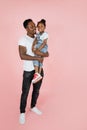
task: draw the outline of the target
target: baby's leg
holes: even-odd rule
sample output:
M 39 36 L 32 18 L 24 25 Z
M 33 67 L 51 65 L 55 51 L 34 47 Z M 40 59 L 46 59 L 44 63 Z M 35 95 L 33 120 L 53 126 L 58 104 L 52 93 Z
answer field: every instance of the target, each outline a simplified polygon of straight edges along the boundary
M 43 64 L 41 62 L 40 65 L 38 69 L 39 69 L 39 75 L 41 72 Z
M 38 66 L 34 66 L 35 70 L 35 73 L 39 73 L 39 67 Z
M 41 73 L 42 67 L 39 67 L 39 75 Z
M 39 61 L 35 60 L 33 62 L 35 70 L 35 73 L 39 73 Z

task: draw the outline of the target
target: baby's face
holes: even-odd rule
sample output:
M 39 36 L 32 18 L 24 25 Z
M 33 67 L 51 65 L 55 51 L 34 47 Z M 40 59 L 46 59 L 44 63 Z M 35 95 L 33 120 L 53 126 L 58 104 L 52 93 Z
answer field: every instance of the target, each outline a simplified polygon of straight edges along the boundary
M 45 28 L 44 24 L 40 23 L 39 23 L 37 27 L 39 32 L 42 33 L 40 32 L 44 32 Z

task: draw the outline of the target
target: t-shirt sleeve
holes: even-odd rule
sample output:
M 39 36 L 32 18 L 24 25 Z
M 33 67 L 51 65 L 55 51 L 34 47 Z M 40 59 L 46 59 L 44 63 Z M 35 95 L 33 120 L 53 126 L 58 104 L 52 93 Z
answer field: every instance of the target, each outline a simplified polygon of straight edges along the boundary
M 48 33 L 45 32 L 43 35 L 43 40 L 48 39 Z
M 25 46 L 23 47 L 27 46 L 25 44 L 25 40 L 23 38 L 18 41 L 18 45 Z
M 48 39 L 48 33 L 44 32 L 43 35 L 40 36 L 40 38 L 43 42 L 45 39 Z

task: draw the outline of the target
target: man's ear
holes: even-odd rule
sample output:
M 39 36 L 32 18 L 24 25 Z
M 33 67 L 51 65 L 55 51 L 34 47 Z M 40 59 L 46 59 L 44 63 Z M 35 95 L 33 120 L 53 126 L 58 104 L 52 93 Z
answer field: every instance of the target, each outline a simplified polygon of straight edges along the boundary
M 26 26 L 26 31 L 28 31 L 28 28 Z

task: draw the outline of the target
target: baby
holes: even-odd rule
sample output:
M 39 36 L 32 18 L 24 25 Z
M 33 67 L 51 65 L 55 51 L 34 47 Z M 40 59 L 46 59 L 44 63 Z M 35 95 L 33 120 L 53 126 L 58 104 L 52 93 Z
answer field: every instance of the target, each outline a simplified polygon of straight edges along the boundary
M 33 43 L 32 50 L 33 52 L 37 49 L 42 52 L 45 53 L 48 51 L 48 47 L 47 42 L 48 38 L 48 34 L 49 33 L 45 32 L 46 26 L 46 21 L 43 19 L 37 23 L 38 33 L 37 32 L 36 37 Z M 42 79 L 42 76 L 40 75 L 43 64 L 36 60 L 34 60 L 33 63 L 34 63 L 35 73 L 33 78 L 32 83 L 35 83 Z

